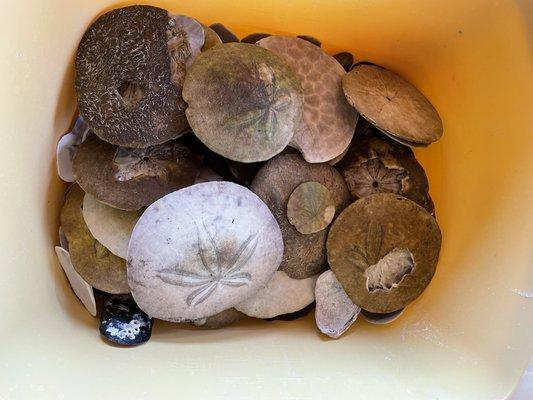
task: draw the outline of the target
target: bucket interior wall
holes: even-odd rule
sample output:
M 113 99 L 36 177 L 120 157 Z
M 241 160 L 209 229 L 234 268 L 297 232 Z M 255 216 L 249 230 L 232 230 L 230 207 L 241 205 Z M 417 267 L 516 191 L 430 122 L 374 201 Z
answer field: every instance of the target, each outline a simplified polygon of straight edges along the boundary
M 360 320 L 337 342 L 320 336 L 315 328 L 313 315 L 295 322 L 246 323 L 218 331 L 180 329 L 171 324 L 157 323 L 151 342 L 136 349 L 111 347 L 98 338 L 98 320 L 91 317 L 73 295 L 52 251 L 57 239 L 58 214 L 65 188 L 55 173 L 55 145 L 70 123 L 75 107 L 73 60 L 77 45 L 88 24 L 101 12 L 131 3 L 100 0 L 5 1 L 0 4 L 0 130 L 2 139 L 0 165 L 0 399 L 110 398 L 110 394 L 126 398 L 222 398 L 241 399 L 286 398 L 502 399 L 514 388 L 533 348 L 533 216 L 533 132 L 533 7 L 528 0 L 507 1 L 345 0 L 285 0 L 251 1 L 193 0 L 149 2 L 177 13 L 189 14 L 205 23 L 222 22 L 241 35 L 258 32 L 313 35 L 321 39 L 327 52 L 352 51 L 358 60 L 369 60 L 396 71 L 419 87 L 442 115 L 445 133 L 440 141 L 415 153 L 426 169 L 444 240 L 437 272 L 427 291 L 394 323 L 377 327 Z

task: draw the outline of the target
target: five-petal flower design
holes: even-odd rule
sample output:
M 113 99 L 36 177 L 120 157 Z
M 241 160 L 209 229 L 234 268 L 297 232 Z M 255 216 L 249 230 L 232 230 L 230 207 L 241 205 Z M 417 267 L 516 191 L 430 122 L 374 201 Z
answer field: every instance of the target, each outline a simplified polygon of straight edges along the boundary
M 401 194 L 402 188 L 402 182 L 408 175 L 407 171 L 401 168 L 392 168 L 385 165 L 380 158 L 371 158 L 355 167 L 352 181 L 350 182 L 351 190 L 360 198 L 376 193 L 394 193 Z
M 251 274 L 247 272 L 241 272 L 242 268 L 246 265 L 254 253 L 258 243 L 258 233 L 250 234 L 240 245 L 236 250 L 223 259 L 212 235 L 204 225 L 204 232 L 207 237 L 206 241 L 203 234 L 197 227 L 198 245 L 198 253 L 201 269 L 194 272 L 177 267 L 160 271 L 157 275 L 163 282 L 170 284 L 186 287 L 196 288 L 187 296 L 186 301 L 187 305 L 194 306 L 203 302 L 221 286 L 238 287 L 248 284 L 251 280 Z

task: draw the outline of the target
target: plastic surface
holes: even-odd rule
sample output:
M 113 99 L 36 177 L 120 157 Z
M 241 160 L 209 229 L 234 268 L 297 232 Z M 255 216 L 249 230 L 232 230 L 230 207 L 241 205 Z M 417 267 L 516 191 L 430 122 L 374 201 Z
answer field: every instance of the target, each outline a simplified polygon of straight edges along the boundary
M 533 349 L 533 254 L 532 249 L 533 231 L 533 133 L 533 7 L 528 0 L 508 1 L 343 0 L 295 0 L 249 1 L 193 0 L 152 2 L 175 12 L 191 15 L 208 24 L 221 21 L 240 35 L 256 32 L 311 34 L 321 39 L 330 53 L 350 49 L 359 60 L 370 60 L 397 71 L 423 91 L 443 116 L 445 134 L 437 144 L 415 151 L 428 173 L 444 240 L 436 277 L 423 295 L 394 324 L 374 326 L 360 319 L 340 341 L 327 340 L 316 332 L 313 314 L 297 322 L 245 323 L 219 331 L 196 331 L 156 322 L 151 342 L 133 350 L 108 346 L 99 337 L 96 320 L 89 315 L 71 291 L 54 254 L 59 209 L 65 188 L 56 175 L 55 148 L 60 134 L 66 132 L 75 108 L 73 85 L 73 57 L 82 33 L 99 12 L 112 8 L 112 2 L 100 0 L 4 1 L 0 5 L 0 137 L 2 141 L 0 163 L 0 399 L 84 399 L 117 397 L 131 399 L 199 398 L 260 399 L 326 398 L 349 399 L 385 398 L 404 399 L 503 399 L 512 391 Z

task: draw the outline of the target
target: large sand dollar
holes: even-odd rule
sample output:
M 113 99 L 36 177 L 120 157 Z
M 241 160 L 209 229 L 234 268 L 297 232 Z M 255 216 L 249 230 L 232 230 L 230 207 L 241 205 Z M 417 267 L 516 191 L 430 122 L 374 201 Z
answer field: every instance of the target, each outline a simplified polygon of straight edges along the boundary
M 244 187 L 228 182 L 208 182 L 195 185 L 167 195 L 148 207 L 133 230 L 128 251 L 128 280 L 134 297 L 139 306 L 152 317 L 178 322 L 208 317 L 232 307 L 253 295 L 268 282 L 281 263 L 283 252 L 283 241 L 279 226 L 266 205 L 254 194 Z

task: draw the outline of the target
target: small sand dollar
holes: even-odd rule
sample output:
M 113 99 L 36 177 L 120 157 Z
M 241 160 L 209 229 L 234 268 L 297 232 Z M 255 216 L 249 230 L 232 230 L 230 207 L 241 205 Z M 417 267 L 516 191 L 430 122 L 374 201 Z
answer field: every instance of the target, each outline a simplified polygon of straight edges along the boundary
M 287 216 L 290 222 L 300 233 L 309 234 L 320 231 L 327 227 L 331 222 L 335 214 L 335 203 L 328 188 L 317 182 L 311 182 L 301 183 L 293 192 L 289 198 L 287 206 Z
M 408 82 L 396 74 L 380 66 L 369 64 L 357 64 L 343 79 L 343 88 L 347 99 L 359 112 L 363 116 L 380 130 L 392 138 L 410 146 L 426 146 L 442 137 L 443 129 L 442 122 L 436 110 L 421 92 Z
M 353 203 L 342 212 L 332 225 L 327 240 L 327 254 L 330 267 L 353 303 L 370 312 L 377 313 L 389 313 L 403 308 L 421 294 L 430 282 L 435 272 L 441 246 L 441 234 L 436 221 L 426 210 L 412 201 L 398 195 L 386 193 L 381 193 L 365 197 Z
M 271 36 L 258 41 L 257 44 L 277 54 L 287 62 L 301 80 L 304 93 L 304 110 L 303 117 L 294 134 L 291 144 L 300 150 L 306 161 L 315 163 L 328 161 L 340 155 L 348 146 L 353 136 L 358 116 L 357 112 L 348 103 L 343 93 L 341 81 L 346 72 L 336 60 L 314 44 L 300 38 L 284 36 Z
M 112 253 L 92 236 L 83 218 L 82 209 L 84 193 L 78 185 L 73 184 L 67 194 L 66 201 L 60 213 L 60 222 L 68 241 L 71 261 L 76 271 L 90 286 L 108 293 L 121 294 L 129 292 L 126 274 L 126 262 Z
M 148 207 L 134 228 L 128 251 L 128 279 L 134 298 L 141 308 L 151 316 L 168 321 L 182 322 L 209 317 L 234 306 L 251 296 L 267 283 L 279 266 L 283 255 L 283 243 L 279 226 L 266 205 L 248 189 L 230 182 L 209 182 L 195 185 L 169 194 Z
M 215 152 L 234 161 L 251 162 L 267 160 L 283 150 L 292 138 L 293 133 L 302 118 L 302 90 L 298 79 L 289 67 L 276 55 L 260 47 L 243 43 L 230 43 L 217 46 L 199 55 L 188 71 L 184 86 L 183 97 L 188 104 L 186 114 L 192 130 L 205 145 Z

